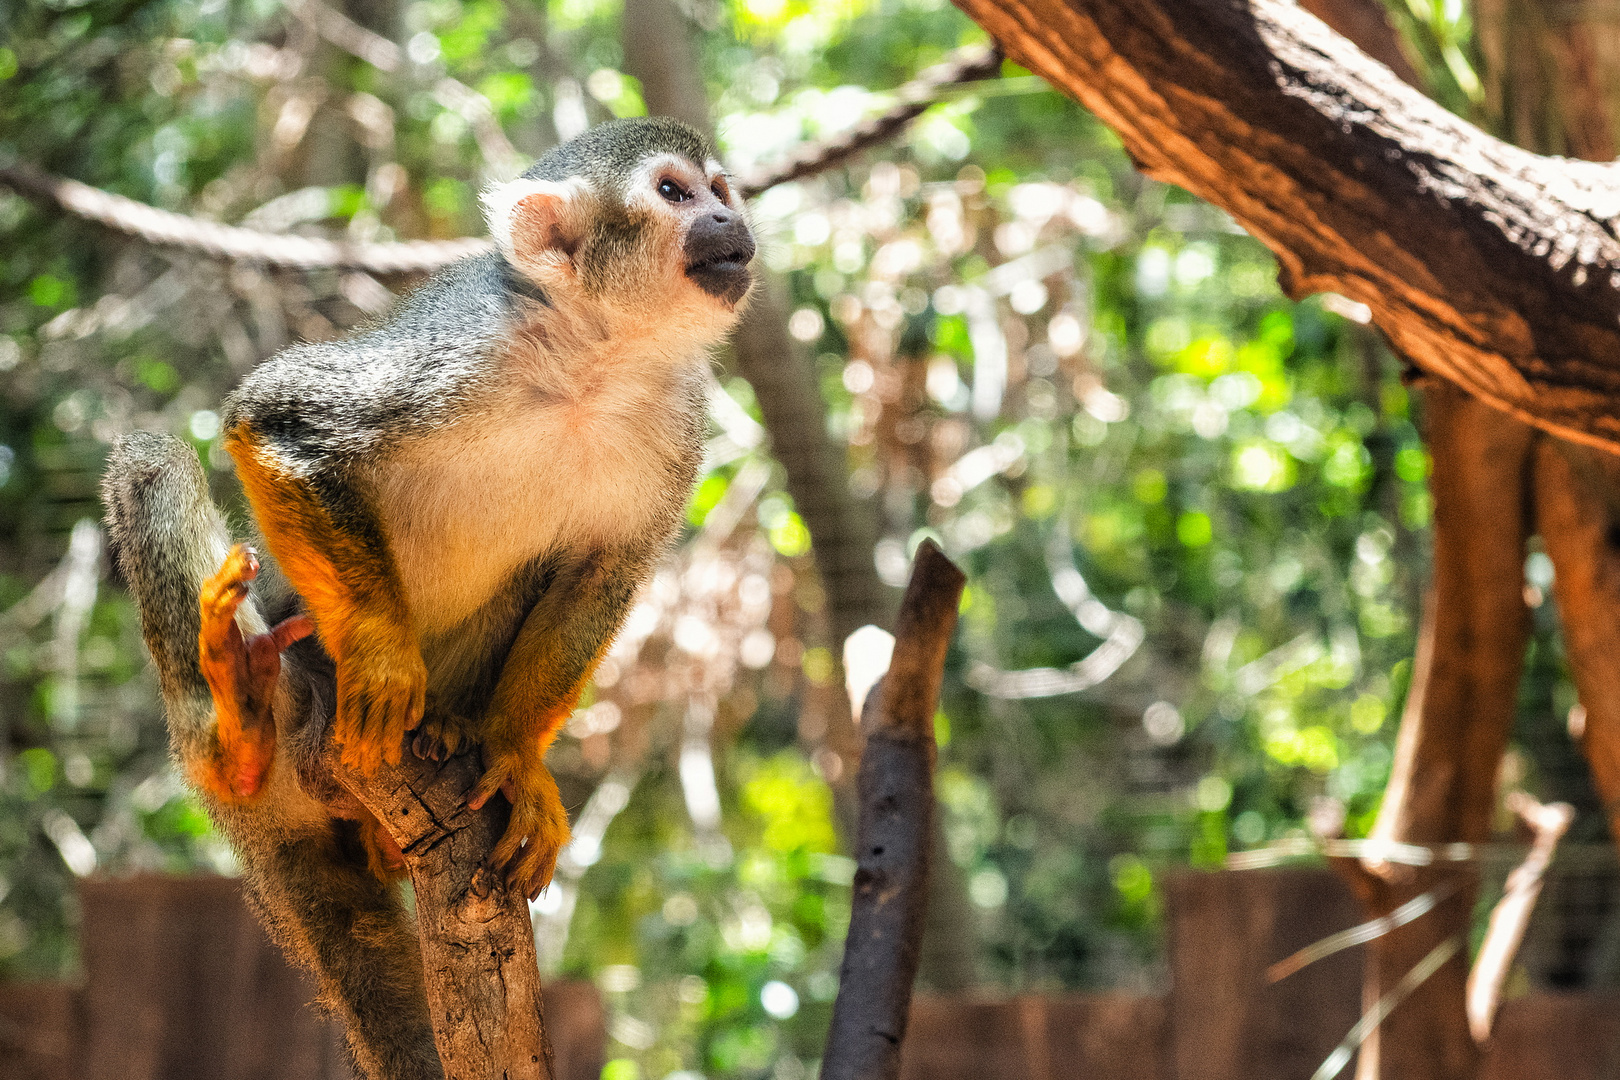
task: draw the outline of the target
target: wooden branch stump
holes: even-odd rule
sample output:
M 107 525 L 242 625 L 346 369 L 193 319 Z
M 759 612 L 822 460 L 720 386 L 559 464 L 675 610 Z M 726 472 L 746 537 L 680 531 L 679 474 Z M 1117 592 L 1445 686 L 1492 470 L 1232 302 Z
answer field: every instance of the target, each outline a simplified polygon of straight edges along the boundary
M 920 953 L 926 903 L 934 804 L 932 777 L 935 755 L 933 720 L 965 576 L 930 540 L 921 545 L 896 623 L 896 642 L 888 673 L 868 695 L 862 718 L 867 737 L 858 779 L 859 829 L 851 920 L 821 1075 L 826 1080 L 896 1080 L 900 1071 L 900 1055 Z
M 407 750 L 400 766 L 383 766 L 373 778 L 363 778 L 341 768 L 334 753 L 327 756 L 337 779 L 377 817 L 403 851 L 415 892 L 416 919 L 422 949 L 426 990 L 437 1048 L 448 1080 L 554 1080 L 552 1052 L 544 1031 L 539 971 L 527 901 L 483 865 L 486 856 L 504 831 L 508 814 L 505 801 L 497 798 L 475 813 L 463 803 L 481 773 L 478 754 L 464 754 L 439 763 L 417 759 Z

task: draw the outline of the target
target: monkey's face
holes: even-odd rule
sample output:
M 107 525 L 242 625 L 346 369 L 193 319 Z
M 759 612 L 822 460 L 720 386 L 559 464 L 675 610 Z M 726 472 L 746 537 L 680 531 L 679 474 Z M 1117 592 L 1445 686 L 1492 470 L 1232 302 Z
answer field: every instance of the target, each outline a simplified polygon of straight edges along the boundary
M 698 162 L 675 153 L 659 152 L 647 155 L 625 176 L 618 206 L 605 207 L 587 250 L 581 252 L 582 279 L 606 299 L 629 310 L 652 308 L 669 332 L 714 340 L 729 328 L 752 285 L 749 265 L 757 247 L 742 204 L 717 161 Z
M 645 207 L 655 232 L 666 234 L 677 249 L 682 274 L 702 292 L 728 308 L 735 308 L 752 287 L 749 264 L 757 250 L 751 228 L 728 180 L 717 161 L 708 161 L 702 168 L 673 154 L 651 157 L 633 177 L 627 201 Z
M 633 167 L 607 181 L 575 177 L 560 182 L 522 179 L 492 190 L 485 197 L 493 235 L 508 260 L 545 290 L 554 307 L 578 307 L 615 324 L 631 323 L 657 334 L 673 350 L 710 344 L 729 330 L 752 285 L 749 267 L 757 246 L 740 200 L 718 163 L 661 151 L 647 154 Z

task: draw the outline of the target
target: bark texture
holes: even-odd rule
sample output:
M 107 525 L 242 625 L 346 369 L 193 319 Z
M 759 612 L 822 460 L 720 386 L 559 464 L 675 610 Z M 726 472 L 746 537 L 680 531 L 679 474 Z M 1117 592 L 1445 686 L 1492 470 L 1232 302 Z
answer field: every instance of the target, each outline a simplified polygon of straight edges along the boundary
M 900 1070 L 900 1056 L 921 949 L 927 896 L 934 803 L 932 776 L 936 749 L 932 725 L 965 577 L 932 541 L 925 541 L 918 551 L 910 582 L 897 619 L 895 648 L 888 673 L 868 695 L 863 721 L 868 736 L 858 779 L 860 819 L 851 919 L 821 1074 L 828 1080 L 895 1080 Z
M 1620 244 L 1614 233 L 1620 201 L 1620 177 L 1614 166 L 1542 157 L 1504 143 L 1445 111 L 1300 8 L 1283 0 L 1150 0 L 1126 5 L 1106 0 L 957 0 L 1016 59 L 1079 100 L 1116 131 L 1141 169 L 1224 208 L 1277 254 L 1284 289 L 1295 298 L 1329 289 L 1366 304 L 1395 347 L 1415 363 L 1532 424 L 1584 443 L 1620 450 Z
M 441 764 L 420 760 L 407 753 L 401 766 L 384 766 L 369 780 L 342 770 L 331 753 L 334 775 L 378 818 L 403 851 L 414 889 L 428 1000 L 437 1047 L 448 1080 L 554 1080 L 552 1056 L 543 1025 L 540 977 L 526 897 L 510 889 L 482 863 L 504 831 L 507 815 L 505 800 L 496 799 L 475 813 L 463 804 L 482 771 L 477 753 L 453 757 Z

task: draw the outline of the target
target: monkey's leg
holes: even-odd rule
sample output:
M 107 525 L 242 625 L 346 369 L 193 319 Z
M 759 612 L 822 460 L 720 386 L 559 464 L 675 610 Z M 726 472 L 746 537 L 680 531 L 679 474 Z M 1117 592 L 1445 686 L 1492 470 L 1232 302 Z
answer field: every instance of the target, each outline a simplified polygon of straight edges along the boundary
M 355 1062 L 370 1080 L 427 1080 L 441 1076 L 427 1011 L 416 935 L 393 884 L 404 871 L 402 852 L 376 820 L 367 814 L 357 821 L 333 818 L 289 832 L 270 833 L 255 825 L 257 810 L 233 806 L 226 817 L 238 842 L 248 870 L 250 899 L 287 953 L 317 974 L 323 1004 L 345 1024 Z M 211 687 L 217 715 L 219 751 L 208 767 L 213 777 L 236 784 L 238 794 L 263 782 L 276 744 L 270 703 L 281 674 L 280 650 L 313 629 L 302 615 L 289 618 L 267 633 L 243 637 L 234 615 L 259 567 L 252 551 L 238 544 L 201 590 L 200 663 Z
M 281 671 L 281 652 L 313 631 L 313 624 L 306 616 L 289 617 L 268 632 L 244 638 L 236 616 L 260 567 L 256 555 L 244 545 L 235 545 L 218 571 L 203 582 L 199 595 L 201 626 L 199 634 L 199 667 L 211 691 L 215 707 L 217 745 L 212 755 L 195 771 L 195 780 L 224 799 L 247 799 L 259 793 L 274 759 L 276 733 L 271 704 Z
M 468 797 L 468 806 L 478 810 L 499 790 L 513 803 L 509 827 L 490 855 L 491 866 L 505 867 L 508 883 L 533 898 L 550 882 L 560 850 L 569 838 L 569 823 L 554 780 L 543 763 L 546 751 L 577 702 L 593 670 L 628 612 L 638 582 L 636 570 L 643 561 L 621 554 L 599 553 L 558 579 L 529 614 L 504 665 L 483 728 L 485 774 Z
M 344 1024 L 357 1068 L 369 1080 L 438 1080 L 443 1074 L 435 1045 L 425 993 L 419 939 L 395 887 L 378 879 L 368 866 L 368 854 L 353 830 L 353 823 L 334 820 L 328 830 L 312 831 L 273 847 L 247 862 L 249 893 L 273 935 L 288 953 L 316 973 L 321 1004 Z
M 291 459 L 243 422 L 230 431 L 226 442 L 261 529 L 283 572 L 308 606 L 324 644 L 337 668 L 337 710 L 332 732 L 345 765 L 367 776 L 383 762 L 399 763 L 405 733 L 419 725 L 425 702 L 426 670 L 386 537 L 361 493 L 335 475 L 312 478 Z

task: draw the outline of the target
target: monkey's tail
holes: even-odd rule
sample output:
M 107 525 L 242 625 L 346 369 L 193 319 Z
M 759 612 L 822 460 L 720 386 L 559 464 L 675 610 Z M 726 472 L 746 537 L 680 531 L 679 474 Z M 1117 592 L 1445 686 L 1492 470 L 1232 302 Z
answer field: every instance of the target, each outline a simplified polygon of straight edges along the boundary
M 210 498 L 205 475 L 195 450 L 174 436 L 138 431 L 121 438 L 110 455 L 102 485 L 110 554 L 137 602 L 145 641 L 157 668 L 175 750 L 184 761 L 198 760 L 206 751 L 214 723 L 213 701 L 199 665 L 198 640 L 201 623 L 198 594 L 205 579 L 219 568 L 232 543 L 223 518 Z

